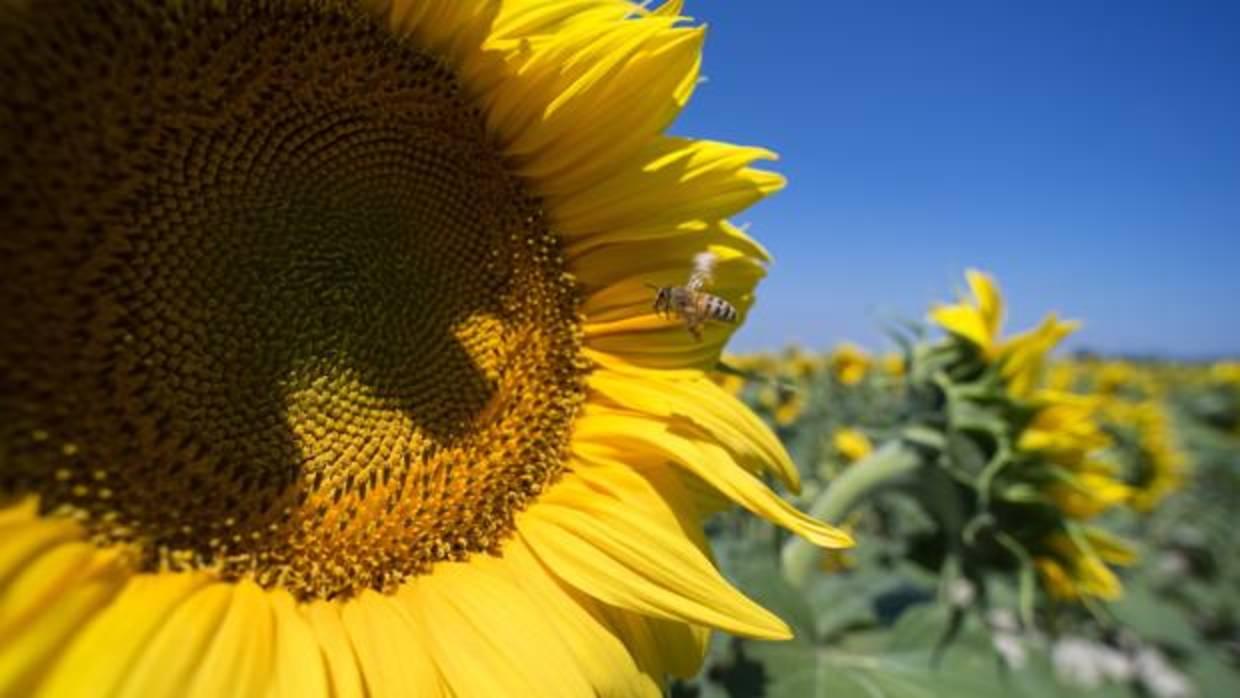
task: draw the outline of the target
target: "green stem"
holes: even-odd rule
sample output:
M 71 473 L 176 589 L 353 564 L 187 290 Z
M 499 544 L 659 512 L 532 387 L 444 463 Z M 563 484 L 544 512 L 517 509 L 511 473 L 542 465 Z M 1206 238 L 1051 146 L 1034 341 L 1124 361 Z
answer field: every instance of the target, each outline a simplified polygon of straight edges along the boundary
M 815 518 L 838 525 L 851 510 L 880 489 L 899 483 L 922 466 L 922 457 L 917 449 L 901 440 L 887 444 L 866 458 L 845 468 L 818 497 L 810 507 L 809 514 Z M 822 552 L 815 546 L 801 538 L 793 538 L 786 543 L 781 553 L 784 575 L 794 586 L 803 586 L 815 568 L 815 563 Z

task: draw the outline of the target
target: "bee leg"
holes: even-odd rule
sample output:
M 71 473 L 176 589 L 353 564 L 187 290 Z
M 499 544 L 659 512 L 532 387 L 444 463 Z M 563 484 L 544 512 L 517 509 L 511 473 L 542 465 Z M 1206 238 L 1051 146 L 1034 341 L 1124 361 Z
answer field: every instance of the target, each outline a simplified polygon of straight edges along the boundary
M 697 342 L 702 342 L 702 322 L 691 322 L 693 321 L 687 323 L 687 328 Z

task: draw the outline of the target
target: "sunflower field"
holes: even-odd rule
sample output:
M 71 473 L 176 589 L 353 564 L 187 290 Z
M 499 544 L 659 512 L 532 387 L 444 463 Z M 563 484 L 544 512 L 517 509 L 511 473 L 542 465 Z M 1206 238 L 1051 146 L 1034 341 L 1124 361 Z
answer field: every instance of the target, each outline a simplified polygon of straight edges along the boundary
M 1178 698 L 1240 695 L 1240 545 L 1234 532 L 1235 506 L 1240 500 L 1240 363 L 1195 364 L 1052 355 L 1052 350 L 1076 325 L 1050 315 L 1036 329 L 1002 337 L 1003 299 L 993 277 L 969 270 L 967 295 L 957 304 L 933 306 L 926 321 L 891 329 L 893 351 L 873 355 L 849 343 L 818 353 L 793 346 L 780 353 L 732 356 L 720 363 L 717 380 L 762 415 L 789 449 L 803 478 L 800 492 L 790 495 L 802 508 L 853 533 L 859 545 L 846 551 L 817 550 L 763 523 L 731 514 L 720 515 L 708 528 L 719 564 L 738 585 L 793 624 L 797 639 L 779 644 L 719 636 L 702 675 L 677 685 L 673 695 L 710 697 L 1091 696 Z

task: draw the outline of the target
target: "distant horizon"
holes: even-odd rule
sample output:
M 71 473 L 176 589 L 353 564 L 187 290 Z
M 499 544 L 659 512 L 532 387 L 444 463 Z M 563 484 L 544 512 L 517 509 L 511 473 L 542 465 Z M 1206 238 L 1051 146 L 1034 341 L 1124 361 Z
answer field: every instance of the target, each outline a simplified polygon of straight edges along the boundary
M 759 283 L 756 294 L 757 302 L 750 310 L 750 317 L 727 345 L 727 353 L 739 354 L 772 353 L 794 346 L 813 351 L 828 351 L 847 342 L 877 355 L 898 348 L 884 328 L 907 323 L 921 324 L 931 336 L 938 336 L 943 332 L 926 318 L 934 304 L 956 302 L 964 284 L 964 268 L 959 280 L 938 297 L 927 299 L 920 313 L 898 312 L 891 308 L 866 308 L 866 313 L 873 319 L 870 327 L 854 336 L 825 337 L 817 343 L 799 339 L 795 332 L 789 333 L 786 341 L 778 345 L 763 345 L 761 333 L 751 329 L 751 320 L 761 327 L 763 310 L 763 282 Z M 1089 319 L 1062 309 L 1047 308 L 1039 312 L 1028 307 L 1032 303 L 1019 303 L 1022 311 L 1014 320 L 1009 313 L 1004 323 L 1002 336 L 1009 337 L 1033 328 L 1047 315 L 1053 312 L 1060 318 L 1080 322 L 1080 329 L 1068 336 L 1052 354 L 1058 357 L 1089 353 L 1110 359 L 1155 360 L 1194 363 L 1205 363 L 1229 360 L 1240 360 L 1240 346 L 1231 351 L 1197 352 L 1158 348 L 1108 347 L 1092 345 L 1082 337 L 1088 337 Z M 1005 297 L 1005 303 L 1011 303 L 1013 299 Z
M 921 320 L 932 303 L 953 301 L 968 266 L 994 273 L 1010 305 L 1009 334 L 1031 326 L 1050 310 L 1085 324 L 1064 346 L 1115 355 L 1158 355 L 1184 359 L 1240 356 L 1240 94 L 1240 3 L 1219 0 L 1177 4 L 1139 0 L 1119 6 L 1097 2 L 1055 2 L 1026 6 L 966 0 L 932 4 L 898 0 L 881 6 L 802 2 L 771 12 L 746 3 L 690 3 L 688 11 L 708 26 L 703 72 L 705 79 L 672 130 L 681 135 L 765 146 L 781 155 L 769 168 L 788 176 L 788 188 L 736 217 L 776 258 L 749 318 L 729 348 L 741 353 L 793 343 L 824 349 L 847 340 L 874 350 L 883 347 L 878 309 Z
M 1221 362 L 1240 361 L 1240 351 L 1231 353 L 1194 355 L 1157 352 L 1122 352 L 1102 351 L 1083 345 L 1074 345 L 1069 342 L 1052 352 L 1052 359 L 1094 357 L 1105 360 L 1197 364 L 1209 364 Z M 870 345 L 843 337 L 840 341 L 819 346 L 791 340 L 781 346 L 749 346 L 732 342 L 727 345 L 724 355 L 736 355 L 777 354 L 795 346 L 808 352 L 825 354 L 843 344 L 852 344 L 877 357 L 900 349 L 895 343 L 887 339 Z

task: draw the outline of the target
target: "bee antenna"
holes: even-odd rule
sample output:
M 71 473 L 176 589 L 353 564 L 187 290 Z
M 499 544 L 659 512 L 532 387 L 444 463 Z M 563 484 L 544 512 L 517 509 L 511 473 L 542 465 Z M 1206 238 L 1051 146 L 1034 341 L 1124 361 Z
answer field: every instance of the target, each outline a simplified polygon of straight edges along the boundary
M 646 282 L 644 285 L 649 288 L 656 291 L 661 289 L 661 287 L 657 286 L 657 285 Z

